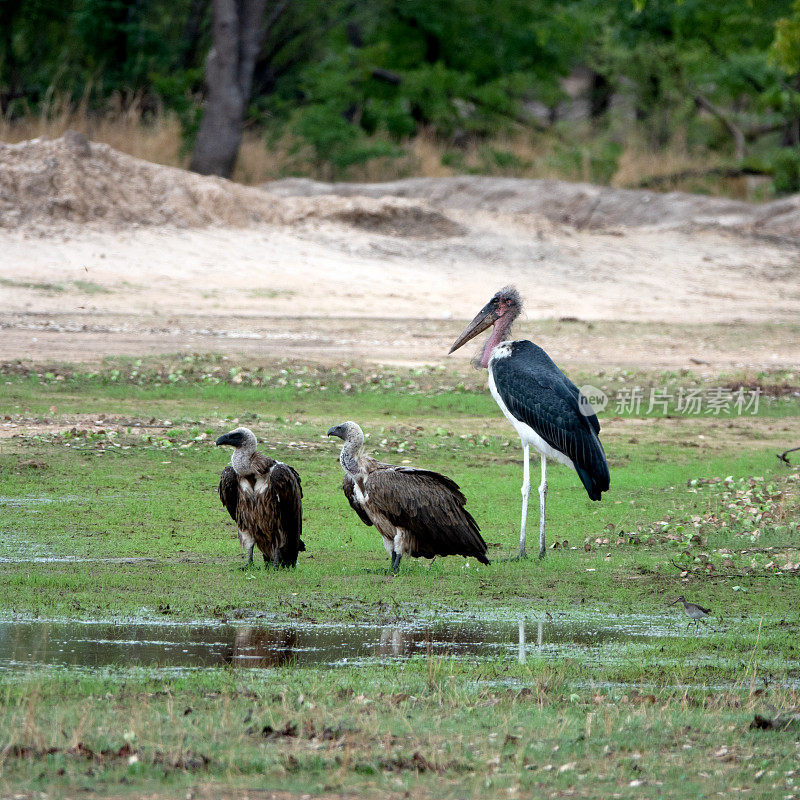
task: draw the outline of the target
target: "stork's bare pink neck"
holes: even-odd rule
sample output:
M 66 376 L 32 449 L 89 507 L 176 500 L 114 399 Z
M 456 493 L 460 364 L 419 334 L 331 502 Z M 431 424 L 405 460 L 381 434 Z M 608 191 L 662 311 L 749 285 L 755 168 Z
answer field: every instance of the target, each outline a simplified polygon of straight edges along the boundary
M 507 338 L 512 323 L 513 323 L 515 316 L 507 313 L 501 317 L 494 323 L 491 335 L 486 342 L 483 351 L 480 362 L 483 368 L 487 368 L 493 349 L 499 344 Z

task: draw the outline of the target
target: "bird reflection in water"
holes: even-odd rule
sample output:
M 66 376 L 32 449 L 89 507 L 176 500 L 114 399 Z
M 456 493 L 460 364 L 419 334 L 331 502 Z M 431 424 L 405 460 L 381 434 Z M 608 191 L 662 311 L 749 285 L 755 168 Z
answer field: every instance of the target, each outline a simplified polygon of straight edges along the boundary
M 372 653 L 376 657 L 409 657 L 413 655 L 448 655 L 457 656 L 472 652 L 486 641 L 484 635 L 467 626 L 439 627 L 435 629 L 411 630 L 395 626 L 385 626 L 381 631 L 379 643 L 374 645 Z
M 297 632 L 293 629 L 272 629 L 260 627 L 243 627 L 236 630 L 234 641 L 226 662 L 234 666 L 247 667 L 278 667 L 296 663 L 296 656 L 293 651 L 297 643 Z
M 400 657 L 410 655 L 414 648 L 415 643 L 409 632 L 405 631 L 398 627 L 391 626 L 387 626 L 381 629 L 379 644 L 374 647 L 373 655 L 380 657 L 383 656 Z
M 526 632 L 524 619 L 520 618 L 518 621 L 518 661 L 523 664 L 526 662 L 527 654 Z M 543 641 L 543 628 L 544 624 L 541 620 L 537 622 L 537 647 L 541 648 Z

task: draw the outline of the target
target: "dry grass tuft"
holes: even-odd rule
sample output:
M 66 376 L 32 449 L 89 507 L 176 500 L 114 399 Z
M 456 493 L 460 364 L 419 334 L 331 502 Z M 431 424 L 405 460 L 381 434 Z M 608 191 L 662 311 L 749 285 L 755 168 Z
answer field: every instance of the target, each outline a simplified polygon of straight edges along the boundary
M 104 143 L 121 152 L 150 162 L 169 166 L 184 167 L 188 166 L 188 155 L 181 153 L 182 141 L 180 121 L 175 114 L 168 112 L 145 115 L 139 102 L 134 101 L 125 107 L 118 103 L 112 104 L 104 114 L 89 112 L 84 106 L 74 107 L 65 102 L 55 102 L 40 114 L 31 114 L 20 119 L 10 120 L 0 116 L 0 142 L 15 143 L 41 137 L 53 139 L 58 138 L 67 130 L 75 130 L 85 134 L 90 140 Z

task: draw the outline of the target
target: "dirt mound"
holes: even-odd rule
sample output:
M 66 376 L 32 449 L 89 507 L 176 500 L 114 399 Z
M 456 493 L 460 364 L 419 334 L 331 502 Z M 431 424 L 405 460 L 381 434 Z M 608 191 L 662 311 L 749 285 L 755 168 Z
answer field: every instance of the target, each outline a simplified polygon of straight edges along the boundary
M 350 209 L 335 212 L 325 215 L 327 219 L 356 227 L 371 232 L 390 236 L 432 239 L 466 235 L 466 229 L 440 212 L 410 202 L 406 205 L 386 205 L 376 208 L 355 207 Z
M 58 140 L 37 139 L 13 145 L 0 144 L 0 227 L 51 226 L 67 223 L 101 222 L 113 226 L 147 226 L 170 225 L 179 227 L 242 226 L 257 224 L 293 225 L 309 220 L 327 220 L 394 236 L 438 238 L 460 234 L 461 227 L 419 199 L 314 197 L 279 198 L 257 189 L 148 162 L 117 152 L 107 145 L 89 142 L 82 134 L 70 131 Z
M 800 239 L 800 197 L 796 196 L 760 205 L 725 199 L 676 192 L 662 193 L 640 190 L 628 190 L 562 181 L 468 176 L 450 178 L 417 178 L 377 184 L 328 184 L 302 179 L 287 179 L 266 184 L 263 188 L 277 197 L 311 197 L 320 195 L 411 198 L 427 201 L 433 208 L 489 212 L 512 215 L 526 214 L 543 217 L 555 223 L 583 229 L 598 229 L 643 227 L 672 228 L 681 226 L 722 227 L 748 233 L 764 234 Z
M 273 219 L 275 202 L 269 202 L 257 190 L 236 186 L 219 179 L 202 177 L 180 170 L 150 163 L 122 154 L 103 144 L 90 143 L 80 134 L 69 132 L 57 140 L 37 139 L 13 145 L 0 145 L 0 226 L 11 227 L 30 222 L 86 222 L 100 220 L 113 224 L 157 225 L 169 223 L 181 226 L 201 226 L 215 223 L 240 225 Z

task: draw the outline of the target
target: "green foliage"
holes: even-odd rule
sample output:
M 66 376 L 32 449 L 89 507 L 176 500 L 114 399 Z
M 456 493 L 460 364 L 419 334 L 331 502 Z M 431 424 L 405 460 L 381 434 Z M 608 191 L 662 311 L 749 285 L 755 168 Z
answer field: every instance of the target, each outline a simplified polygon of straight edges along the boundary
M 774 190 L 779 194 L 784 194 L 800 192 L 800 149 L 794 148 L 787 148 L 778 151 L 774 154 L 772 165 Z
M 617 170 L 622 147 L 619 143 L 612 140 L 598 138 L 589 146 L 583 146 L 566 141 L 555 147 L 552 155 L 553 165 L 557 171 L 568 176 L 574 180 L 605 184 L 609 182 Z
M 772 48 L 772 53 L 775 60 L 786 73 L 793 74 L 800 72 L 800 0 L 795 0 L 792 4 L 791 13 L 787 16 L 780 19 L 775 23 L 775 36 Z
M 9 111 L 29 105 L 46 103 L 55 96 L 100 103 L 113 94 L 125 100 L 157 95 L 159 90 L 168 88 L 170 78 L 180 80 L 176 72 L 201 66 L 200 41 L 206 41 L 207 25 L 202 23 L 196 30 L 187 25 L 195 0 L 139 0 L 133 3 L 122 0 L 19 0 L 0 9 L 0 87 L 6 88 L 16 106 L 10 106 Z M 166 90 L 162 96 L 172 107 L 176 95 Z
M 593 142 L 573 148 L 574 137 L 554 128 L 563 145 L 556 157 L 582 178 L 608 182 L 615 171 L 616 153 L 604 131 L 637 128 L 657 149 L 683 131 L 690 148 L 732 153 L 731 129 L 720 120 L 725 115 L 745 133 L 747 156 L 796 144 L 800 106 L 800 0 L 766 0 L 757 4 L 731 0 L 457 0 L 442 4 L 421 0 L 383 0 L 355 5 L 344 0 L 293 0 L 269 29 L 256 67 L 247 123 L 264 128 L 270 141 L 289 133 L 300 140 L 299 152 L 310 152 L 320 171 L 343 177 L 354 164 L 401 155 L 403 142 L 423 130 L 450 144 L 442 163 L 463 169 L 465 144 L 478 145 L 479 157 L 471 169 L 512 174 L 526 169 L 525 161 L 479 146 L 482 140 L 543 125 L 532 121 L 531 108 L 555 110 L 566 97 L 563 78 L 581 66 L 594 80 L 591 115 Z M 146 112 L 162 106 L 177 112 L 191 143 L 201 110 L 204 58 L 210 45 L 211 7 L 209 0 L 65 0 L 11 0 L 0 5 L 0 105 L 10 117 L 32 110 L 49 111 L 56 97 L 101 108 L 113 97 L 117 106 L 136 100 Z M 775 162 L 780 192 L 795 184 L 785 174 L 792 156 L 782 155 Z M 714 105 L 722 114 L 704 112 L 698 97 Z M 612 96 L 623 101 L 621 114 L 608 104 Z

